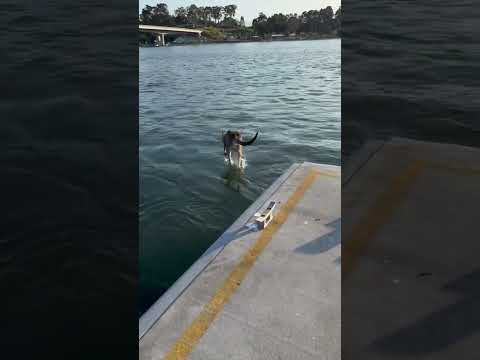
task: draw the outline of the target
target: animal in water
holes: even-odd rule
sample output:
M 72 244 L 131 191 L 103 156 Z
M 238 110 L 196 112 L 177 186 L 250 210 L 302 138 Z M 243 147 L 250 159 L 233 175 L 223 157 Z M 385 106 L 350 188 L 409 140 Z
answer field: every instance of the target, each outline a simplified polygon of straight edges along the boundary
M 254 137 L 248 141 L 244 141 L 242 135 L 240 131 L 233 131 L 229 130 L 223 134 L 224 154 L 225 162 L 231 165 L 241 168 L 245 167 L 245 160 L 243 154 L 243 146 L 248 146 L 254 143 L 258 135 L 258 130 Z

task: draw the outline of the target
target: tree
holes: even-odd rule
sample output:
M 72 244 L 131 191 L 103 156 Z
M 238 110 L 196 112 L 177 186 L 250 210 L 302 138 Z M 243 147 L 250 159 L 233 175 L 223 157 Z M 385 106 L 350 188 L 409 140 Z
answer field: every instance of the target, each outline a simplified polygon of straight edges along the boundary
M 305 33 L 328 34 L 336 33 L 340 26 L 341 8 L 334 14 L 333 10 L 329 5 L 326 8 L 318 10 L 313 10 L 305 11 L 299 16 L 296 14 L 290 14 L 286 15 L 279 13 L 268 17 L 262 13 L 252 22 L 252 26 L 256 34 L 261 35 L 276 33 L 284 33 L 282 34 L 302 32 Z
M 147 5 L 143 8 L 140 17 L 140 23 L 147 25 L 171 25 L 175 23 L 174 19 L 170 15 L 168 10 L 168 6 L 164 3 L 159 3 L 154 7 Z
M 341 8 L 341 6 L 340 6 L 335 13 L 335 17 L 336 19 L 341 18 L 342 13 Z
M 183 7 L 180 7 L 175 10 L 175 24 L 180 25 L 184 25 L 188 23 L 187 13 L 187 9 Z
M 262 35 L 262 36 L 268 32 L 267 20 L 268 20 L 267 16 L 262 12 L 260 12 L 258 17 L 252 20 L 252 26 L 254 30 L 258 35 Z
M 163 3 L 159 3 L 153 8 L 152 15 L 152 23 L 155 25 L 171 25 L 172 23 L 167 4 Z
M 338 31 L 341 31 L 341 26 L 342 16 L 341 5 L 335 13 L 335 24 Z
M 204 12 L 205 10 L 205 16 L 208 23 L 211 23 L 212 15 L 212 7 L 208 6 L 206 6 Z
M 325 9 L 321 9 L 319 13 L 320 19 L 319 33 L 330 33 L 336 29 L 336 27 L 334 17 L 334 12 L 331 6 L 327 6 Z
M 237 6 L 232 4 L 233 5 L 228 5 L 224 7 L 224 12 L 226 17 L 231 18 L 233 18 L 234 17 L 236 12 Z
M 197 11 L 199 23 L 201 23 L 205 24 L 205 17 L 204 19 L 205 13 L 204 9 L 206 9 L 202 6 L 201 6 L 199 7 L 198 7 Z
M 267 22 L 268 30 L 269 33 L 286 33 L 288 28 L 287 17 L 284 15 L 280 13 L 281 14 L 275 14 L 269 18 L 268 18 Z
M 198 8 L 194 3 L 187 8 L 187 15 L 188 23 L 194 26 L 194 27 L 198 24 L 199 16 L 199 12 Z
M 294 33 L 298 32 L 300 25 L 300 21 L 298 18 L 297 14 L 288 14 L 287 17 L 287 32 L 290 33 Z
M 331 21 L 334 17 L 334 12 L 332 7 L 331 6 L 327 6 L 324 10 L 323 8 L 323 13 L 324 17 L 327 21 Z M 322 10 L 321 11 L 322 13 Z
M 149 25 L 152 23 L 152 19 L 153 7 L 148 5 L 146 5 L 142 10 L 142 12 L 140 16 L 140 22 L 145 25 Z
M 212 16 L 215 20 L 217 24 L 219 24 L 218 23 L 222 17 L 223 9 L 223 7 L 219 6 L 213 6 L 212 9 Z
M 211 20 L 211 7 L 199 7 L 197 10 L 198 16 L 200 21 L 205 25 L 207 25 Z
M 231 17 L 225 17 L 218 25 L 219 27 L 226 28 L 235 28 L 239 27 L 239 22 L 235 19 Z
M 245 21 L 243 16 L 241 16 L 240 21 L 240 25 L 241 27 L 245 27 Z

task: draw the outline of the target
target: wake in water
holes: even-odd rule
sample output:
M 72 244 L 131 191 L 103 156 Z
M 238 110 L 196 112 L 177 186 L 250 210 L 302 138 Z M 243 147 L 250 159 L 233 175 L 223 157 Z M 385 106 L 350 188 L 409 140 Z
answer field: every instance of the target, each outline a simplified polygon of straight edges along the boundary
M 225 185 L 237 192 L 241 192 L 241 190 L 245 188 L 248 182 L 245 178 L 243 169 L 229 164 L 228 165 L 223 175 L 223 179 L 225 180 Z

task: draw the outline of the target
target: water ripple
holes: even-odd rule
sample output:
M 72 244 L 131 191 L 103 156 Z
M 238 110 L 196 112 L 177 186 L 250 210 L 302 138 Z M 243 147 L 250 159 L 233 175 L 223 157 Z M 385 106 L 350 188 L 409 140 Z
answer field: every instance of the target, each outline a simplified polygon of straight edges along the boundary
M 140 226 L 141 244 L 140 275 L 141 297 L 140 312 L 150 305 L 244 210 L 254 200 L 293 162 L 306 161 L 340 164 L 340 40 L 212 45 L 140 49 Z M 248 138 L 258 129 L 261 133 L 254 147 L 246 148 L 247 168 L 243 176 L 224 168 L 221 132 L 230 128 L 242 129 Z

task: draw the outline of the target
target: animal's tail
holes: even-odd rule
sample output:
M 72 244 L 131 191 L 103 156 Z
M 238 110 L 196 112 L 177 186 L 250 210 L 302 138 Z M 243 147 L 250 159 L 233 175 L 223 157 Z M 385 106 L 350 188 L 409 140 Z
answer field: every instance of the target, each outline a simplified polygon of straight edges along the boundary
M 243 146 L 247 146 L 253 144 L 253 143 L 256 139 L 258 135 L 258 131 L 257 131 L 254 137 L 250 140 L 245 142 L 243 141 L 239 141 L 239 144 Z

